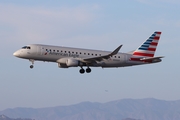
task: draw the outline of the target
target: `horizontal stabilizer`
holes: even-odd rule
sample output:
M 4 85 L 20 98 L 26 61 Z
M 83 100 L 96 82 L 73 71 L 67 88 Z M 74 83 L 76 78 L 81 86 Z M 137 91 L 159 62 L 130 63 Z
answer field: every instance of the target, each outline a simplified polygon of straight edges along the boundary
M 157 57 L 147 57 L 139 59 L 142 61 L 146 61 L 155 60 L 165 57 L 163 56 L 159 56 Z

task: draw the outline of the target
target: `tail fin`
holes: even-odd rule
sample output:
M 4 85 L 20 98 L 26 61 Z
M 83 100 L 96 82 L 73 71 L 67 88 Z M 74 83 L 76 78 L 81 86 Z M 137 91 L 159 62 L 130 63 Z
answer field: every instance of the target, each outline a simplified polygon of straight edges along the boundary
M 157 32 L 157 31 L 153 33 L 142 45 L 133 52 L 133 58 L 142 57 L 154 57 L 154 56 L 156 49 L 157 46 L 160 38 L 161 32 Z

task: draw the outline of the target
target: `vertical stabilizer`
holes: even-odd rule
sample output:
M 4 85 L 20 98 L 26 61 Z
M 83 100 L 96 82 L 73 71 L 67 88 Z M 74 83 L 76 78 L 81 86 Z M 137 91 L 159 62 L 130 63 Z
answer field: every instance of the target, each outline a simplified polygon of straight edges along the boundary
M 153 33 L 142 45 L 133 52 L 133 57 L 154 57 L 155 52 L 160 38 L 161 32 L 157 32 L 157 31 Z

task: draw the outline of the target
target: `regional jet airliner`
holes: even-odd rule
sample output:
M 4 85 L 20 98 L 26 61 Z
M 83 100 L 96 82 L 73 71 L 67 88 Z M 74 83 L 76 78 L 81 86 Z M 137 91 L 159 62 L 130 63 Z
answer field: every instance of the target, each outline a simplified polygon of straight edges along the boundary
M 160 38 L 161 32 L 154 32 L 142 45 L 135 50 L 129 53 L 122 53 L 118 51 L 121 49 L 122 45 L 121 45 L 111 52 L 107 51 L 95 50 L 76 48 L 57 46 L 47 45 L 37 44 L 33 44 L 22 47 L 20 50 L 16 51 L 13 55 L 20 58 L 27 59 L 31 62 L 30 68 L 34 68 L 34 61 L 40 61 L 55 62 L 57 63 L 59 68 L 80 67 L 80 68 L 79 72 L 82 74 L 86 72 L 86 73 L 90 73 L 91 71 L 90 67 L 100 67 L 104 68 L 117 67 L 123 67 L 136 65 L 149 64 L 160 62 L 161 62 L 161 58 L 163 58 L 163 56 L 154 57 L 155 52 Z M 86 66 L 86 69 L 82 68 Z

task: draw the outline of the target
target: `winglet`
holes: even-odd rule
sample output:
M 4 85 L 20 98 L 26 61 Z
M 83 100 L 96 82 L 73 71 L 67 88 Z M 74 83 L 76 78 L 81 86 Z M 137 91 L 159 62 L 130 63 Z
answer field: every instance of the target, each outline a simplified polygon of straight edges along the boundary
M 111 53 L 110 52 L 109 56 L 113 57 L 112 56 L 117 54 L 123 45 L 121 45 L 117 48 Z

